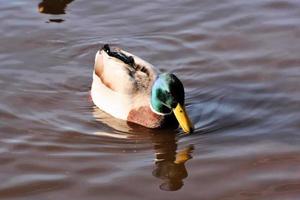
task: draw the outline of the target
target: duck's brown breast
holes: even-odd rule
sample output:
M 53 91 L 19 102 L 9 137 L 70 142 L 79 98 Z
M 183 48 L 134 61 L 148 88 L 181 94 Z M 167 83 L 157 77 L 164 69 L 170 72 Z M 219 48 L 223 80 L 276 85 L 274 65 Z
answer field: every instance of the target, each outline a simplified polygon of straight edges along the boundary
M 151 108 L 148 106 L 143 106 L 136 109 L 131 110 L 128 115 L 127 120 L 127 121 L 142 125 L 143 126 L 150 128 L 158 128 L 163 126 L 165 122 L 165 116 L 156 114 L 157 113 L 152 112 Z

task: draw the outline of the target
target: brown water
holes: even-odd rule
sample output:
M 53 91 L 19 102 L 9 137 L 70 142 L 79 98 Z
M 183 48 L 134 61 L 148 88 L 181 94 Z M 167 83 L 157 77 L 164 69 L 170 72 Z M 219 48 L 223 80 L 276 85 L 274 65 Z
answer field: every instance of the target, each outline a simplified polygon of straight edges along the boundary
M 0 181 L 0 199 L 28 199 L 32 200 L 51 199 L 138 199 L 263 200 L 270 199 L 275 200 L 300 199 L 300 0 L 263 0 L 243 1 L 234 0 L 178 1 L 90 1 L 78 0 L 72 1 L 0 0 Z M 105 43 L 119 46 L 142 57 L 162 70 L 177 73 L 186 87 L 187 109 L 196 128 L 195 134 L 184 136 L 180 130 L 169 130 L 152 131 L 138 126 L 130 127 L 125 123 L 114 119 L 94 107 L 89 96 L 95 52 Z

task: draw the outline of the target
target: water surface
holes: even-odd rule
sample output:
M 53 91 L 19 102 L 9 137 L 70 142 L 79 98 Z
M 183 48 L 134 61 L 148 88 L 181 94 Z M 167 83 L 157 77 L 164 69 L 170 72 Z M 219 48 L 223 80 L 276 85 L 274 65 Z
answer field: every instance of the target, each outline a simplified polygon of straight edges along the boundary
M 298 199 L 300 195 L 300 136 L 300 68 L 300 1 L 265 0 L 243 1 L 232 0 L 216 1 L 119 1 L 56 1 L 20 0 L 10 1 L 0 0 L 0 181 L 0 199 L 7 199 L 97 199 L 176 199 L 271 200 Z M 168 71 L 177 74 L 185 85 L 187 109 L 196 128 L 195 134 L 184 136 L 181 130 L 168 129 L 156 131 L 137 126 L 129 126 L 124 122 L 115 119 L 95 108 L 89 96 L 95 52 L 106 42 L 126 49 L 150 62 L 162 71 Z

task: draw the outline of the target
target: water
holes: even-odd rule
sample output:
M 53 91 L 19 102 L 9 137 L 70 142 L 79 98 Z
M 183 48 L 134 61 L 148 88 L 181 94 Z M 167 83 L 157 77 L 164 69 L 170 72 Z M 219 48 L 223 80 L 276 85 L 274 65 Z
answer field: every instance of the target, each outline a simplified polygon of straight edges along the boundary
M 230 0 L 218 1 L 113 1 L 51 1 L 0 0 L 0 180 L 0 199 L 102 199 L 198 199 L 249 200 L 270 199 L 274 200 L 299 199 L 300 193 L 299 153 L 300 111 L 300 56 L 300 1 L 265 0 L 245 1 Z M 137 126 L 129 126 L 124 122 L 114 119 L 95 108 L 89 96 L 95 52 L 106 42 L 123 48 L 149 61 L 161 70 L 175 73 L 185 85 L 187 109 L 196 128 L 195 134 L 184 136 L 180 130 L 169 129 L 154 131 Z

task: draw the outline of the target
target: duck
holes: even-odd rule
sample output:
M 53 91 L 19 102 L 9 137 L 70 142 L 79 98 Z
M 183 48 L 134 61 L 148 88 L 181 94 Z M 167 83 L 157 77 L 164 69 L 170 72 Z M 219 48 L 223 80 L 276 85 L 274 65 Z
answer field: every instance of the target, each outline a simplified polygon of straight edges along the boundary
M 68 4 L 75 0 L 44 0 L 38 4 L 38 11 L 41 13 L 47 14 L 51 14 L 56 15 L 65 14 L 65 10 Z
M 120 48 L 111 48 L 108 43 L 96 52 L 91 91 L 91 98 L 96 107 L 112 116 L 112 117 L 153 129 L 160 128 L 168 126 L 170 122 L 175 121 L 177 127 L 179 124 L 184 133 L 190 133 L 195 129 L 185 109 L 185 96 L 184 87 L 182 83 L 176 75 L 172 73 L 161 73 L 153 65 L 139 57 Z

